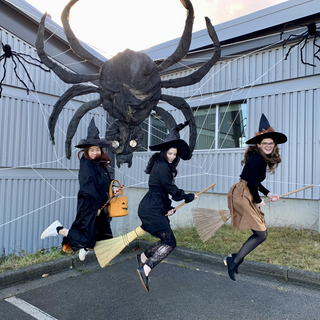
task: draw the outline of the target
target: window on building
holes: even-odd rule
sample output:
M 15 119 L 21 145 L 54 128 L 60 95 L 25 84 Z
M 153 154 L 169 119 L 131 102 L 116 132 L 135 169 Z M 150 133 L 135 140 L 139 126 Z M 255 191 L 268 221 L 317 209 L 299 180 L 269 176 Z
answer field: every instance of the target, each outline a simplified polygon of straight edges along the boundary
M 218 148 L 233 148 L 244 147 L 245 143 L 246 117 L 246 104 L 233 104 L 226 106 L 219 106 L 219 133 Z
M 197 140 L 195 149 L 209 149 L 232 148 L 243 147 L 245 143 L 246 117 L 246 103 L 235 103 L 227 105 L 213 105 L 201 108 L 194 111 L 194 115 L 197 128 Z
M 195 150 L 212 149 L 237 148 L 245 146 L 246 136 L 245 137 L 246 128 L 247 112 L 246 103 L 233 103 L 226 105 L 214 105 L 201 107 L 194 111 L 194 116 L 197 129 L 197 138 Z M 157 114 L 153 114 L 140 125 L 144 132 L 144 141 L 142 147 L 137 151 L 148 151 L 148 144 L 152 145 L 160 143 L 165 140 L 168 132 L 164 122 Z
M 161 117 L 156 114 L 153 114 L 149 117 L 150 121 L 150 145 L 153 145 L 158 144 L 162 142 L 166 139 L 168 131 L 165 124 L 161 118 Z

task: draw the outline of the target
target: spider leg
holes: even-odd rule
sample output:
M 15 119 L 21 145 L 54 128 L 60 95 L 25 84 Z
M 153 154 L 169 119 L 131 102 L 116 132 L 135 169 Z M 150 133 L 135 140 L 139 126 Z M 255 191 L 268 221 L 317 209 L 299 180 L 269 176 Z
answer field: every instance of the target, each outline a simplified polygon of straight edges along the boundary
M 185 77 L 175 79 L 171 79 L 167 81 L 162 81 L 160 85 L 164 88 L 174 88 L 191 85 L 196 83 L 200 81 L 210 70 L 215 63 L 220 59 L 221 53 L 221 49 L 219 40 L 214 28 L 211 23 L 210 19 L 206 17 L 206 22 L 208 33 L 214 44 L 214 53 L 210 60 L 208 61 L 195 72 Z
M 5 78 L 6 74 L 6 69 L 5 65 L 6 67 L 6 61 L 7 59 L 5 56 L 1 57 L 0 62 L 3 58 L 4 60 L 3 66 L 4 72 L 2 79 L 0 81 L 0 97 L 1 99 L 2 91 L 2 83 Z
M 71 0 L 65 7 L 61 15 L 61 19 L 66 37 L 73 52 L 78 56 L 100 67 L 102 66 L 104 62 L 93 55 L 82 46 L 76 37 L 72 30 L 70 26 L 69 21 L 70 10 L 73 6 L 78 0 Z
M 28 71 L 20 59 L 21 58 L 17 55 L 13 55 L 12 58 L 13 61 L 14 57 L 15 57 L 22 66 L 26 73 L 30 82 L 32 83 L 34 91 L 35 89 L 36 91 L 35 85 L 33 81 L 30 76 Z
M 282 38 L 282 36 L 287 26 L 292 26 L 303 27 L 307 27 L 304 25 L 298 25 L 292 22 L 289 22 L 285 24 L 283 28 L 281 33 L 280 34 L 280 41 Z
M 320 58 L 316 55 L 320 52 L 320 47 L 317 43 L 316 45 L 316 38 L 317 36 L 320 37 L 320 33 L 319 32 L 315 32 L 317 33 L 315 34 L 313 42 L 314 46 L 318 48 L 318 50 L 314 53 L 314 57 L 316 57 L 320 62 Z
M 53 71 L 61 80 L 67 83 L 72 83 L 74 84 L 84 82 L 93 81 L 99 79 L 99 74 L 93 74 L 89 75 L 83 74 L 78 74 L 70 72 L 64 69 L 59 65 L 48 57 L 44 50 L 44 39 L 45 25 L 45 21 L 47 14 L 44 14 L 39 25 L 35 46 L 36 46 L 37 52 L 38 55 L 43 64 Z
M 294 37 L 293 41 L 294 40 L 299 39 L 301 38 L 303 41 L 304 37 L 305 39 L 306 33 L 305 33 L 301 35 L 294 35 L 292 34 L 287 38 L 283 40 L 283 46 L 285 46 L 290 39 Z
M 177 124 L 173 116 L 168 112 L 164 109 L 160 107 L 157 106 L 152 109 L 157 112 L 163 120 L 165 123 L 168 130 L 169 132 L 174 126 L 178 125 Z
M 42 66 L 32 62 L 33 61 L 30 61 L 24 58 L 24 56 L 25 56 L 29 57 L 35 61 L 36 61 L 42 64 L 42 62 L 41 61 L 37 59 L 32 57 L 31 55 L 20 53 L 16 53 L 16 56 L 20 57 L 22 59 L 27 63 L 34 66 L 41 68 L 42 70 L 46 72 L 50 72 L 50 69 L 47 69 L 43 67 Z
M 309 65 L 315 67 L 315 66 L 314 64 L 310 64 L 310 63 L 304 61 L 303 56 L 303 50 L 305 46 L 307 43 L 307 38 L 306 38 L 303 45 L 300 49 L 301 62 L 304 64 Z
M 30 89 L 28 87 L 25 82 L 21 79 L 17 73 L 17 64 L 14 58 L 14 56 L 12 56 L 12 60 L 14 64 L 14 72 L 16 76 L 25 87 L 27 91 L 27 94 L 29 94 Z M 24 66 L 23 64 L 23 68 L 26 70 Z M 31 79 L 32 84 L 34 85 L 32 81 Z M 17 60 L 21 63 L 19 60 L 19 59 Z
M 192 157 L 192 153 L 195 147 L 197 134 L 197 130 L 192 110 L 189 105 L 183 98 L 167 95 L 162 94 L 160 97 L 160 100 L 165 101 L 183 112 L 184 116 L 188 121 L 190 118 L 189 126 L 190 130 L 189 137 L 189 145 L 191 153 L 191 157 L 190 158 Z
M 82 117 L 89 111 L 96 108 L 101 104 L 101 99 L 96 99 L 98 100 L 93 100 L 85 103 L 76 111 L 69 124 L 65 143 L 65 148 L 66 156 L 69 160 L 71 157 L 71 143 L 72 139 L 75 134 L 78 127 L 78 125 Z
M 52 140 L 52 144 L 55 144 L 55 140 L 54 135 L 55 128 L 58 118 L 64 107 L 71 99 L 77 96 L 79 96 L 92 93 L 97 93 L 99 92 L 99 88 L 92 86 L 85 85 L 81 85 L 77 84 L 78 85 L 74 85 L 67 90 L 57 101 L 54 106 L 53 110 L 49 118 L 48 123 L 49 132 L 50 136 L 50 140 Z
M 299 46 L 301 42 L 305 40 L 306 42 L 305 38 L 302 38 L 300 41 L 291 46 L 290 47 L 286 55 L 285 56 L 284 60 L 287 60 L 287 58 L 292 49 L 296 46 Z
M 187 12 L 187 16 L 183 33 L 179 42 L 178 46 L 173 54 L 164 60 L 157 68 L 159 72 L 163 71 L 169 68 L 169 67 L 183 59 L 188 53 L 190 47 L 192 35 L 192 31 L 194 19 L 194 12 L 192 4 L 189 0 L 184 0 L 186 1 L 181 1 L 182 5 L 186 8 Z

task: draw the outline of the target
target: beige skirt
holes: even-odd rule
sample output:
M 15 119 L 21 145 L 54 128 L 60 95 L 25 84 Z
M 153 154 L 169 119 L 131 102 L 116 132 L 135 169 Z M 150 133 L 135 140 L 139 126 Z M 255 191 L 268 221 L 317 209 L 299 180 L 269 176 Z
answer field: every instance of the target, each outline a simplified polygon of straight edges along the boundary
M 241 230 L 247 230 L 251 229 L 257 231 L 266 231 L 266 226 L 265 215 L 261 210 L 256 207 L 252 196 L 247 186 L 247 181 L 240 179 L 240 181 L 236 184 L 231 187 L 228 194 L 228 206 L 230 211 L 231 217 L 231 226 L 237 228 Z

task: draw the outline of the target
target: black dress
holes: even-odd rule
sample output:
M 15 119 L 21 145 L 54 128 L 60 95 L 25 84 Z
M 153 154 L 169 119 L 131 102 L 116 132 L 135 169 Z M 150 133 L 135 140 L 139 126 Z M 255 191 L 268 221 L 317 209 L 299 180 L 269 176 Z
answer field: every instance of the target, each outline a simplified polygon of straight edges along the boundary
M 158 232 L 167 232 L 171 230 L 169 218 L 165 216 L 172 207 L 169 196 L 170 194 L 173 200 L 178 201 L 185 200 L 186 203 L 191 202 L 194 198 L 194 193 L 185 194 L 184 190 L 178 188 L 173 181 L 173 176 L 170 169 L 170 165 L 165 159 L 157 159 L 151 171 L 148 184 L 149 186 L 149 190 L 142 200 L 139 205 L 138 214 L 142 222 L 141 227 L 147 232 L 153 235 Z
M 72 250 L 76 251 L 82 248 L 93 248 L 97 240 L 106 239 L 112 237 L 110 226 L 110 221 L 104 209 L 97 218 L 98 209 L 104 205 L 108 199 L 108 191 L 110 183 L 110 178 L 104 163 L 101 163 L 82 157 L 80 161 L 79 179 L 80 187 L 78 194 L 77 214 L 68 234 L 67 239 L 70 243 Z M 64 244 L 66 240 L 64 237 Z

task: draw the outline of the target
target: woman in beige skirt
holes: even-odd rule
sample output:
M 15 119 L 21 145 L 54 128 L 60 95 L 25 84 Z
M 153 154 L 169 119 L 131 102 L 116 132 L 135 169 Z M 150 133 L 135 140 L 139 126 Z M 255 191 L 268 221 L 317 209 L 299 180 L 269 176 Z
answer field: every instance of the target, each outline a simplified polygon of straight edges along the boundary
M 262 114 L 260 121 L 259 130 L 252 139 L 245 142 L 250 145 L 245 152 L 244 158 L 241 163 L 244 167 L 238 183 L 232 186 L 228 194 L 228 205 L 231 215 L 231 226 L 243 230 L 251 230 L 253 233 L 243 245 L 237 254 L 232 254 L 227 257 L 225 261 L 228 268 L 228 273 L 231 279 L 235 281 L 235 273 L 238 273 L 238 266 L 242 263 L 245 256 L 247 255 L 259 245 L 267 239 L 267 232 L 264 214 L 261 209 L 266 203 L 260 198 L 259 191 L 273 201 L 279 200 L 279 196 L 270 192 L 260 183 L 265 180 L 267 171 L 273 174 L 276 168 L 281 161 L 278 145 L 287 141 L 287 137 L 283 134 L 273 130 L 264 114 Z

